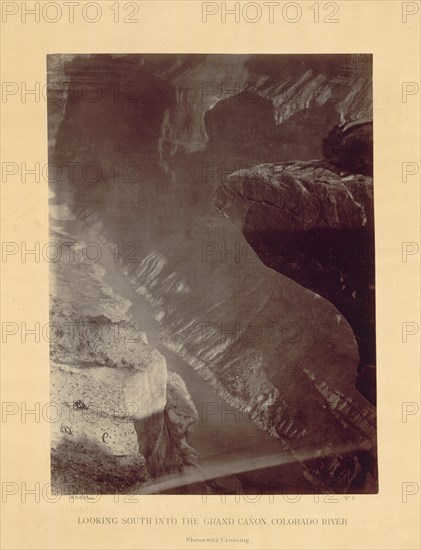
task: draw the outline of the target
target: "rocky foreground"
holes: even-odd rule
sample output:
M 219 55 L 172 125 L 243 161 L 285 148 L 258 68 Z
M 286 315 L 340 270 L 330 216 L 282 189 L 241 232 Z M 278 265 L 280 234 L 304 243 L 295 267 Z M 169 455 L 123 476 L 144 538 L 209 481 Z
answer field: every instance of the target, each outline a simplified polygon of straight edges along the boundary
M 128 314 L 129 302 L 113 292 L 103 279 L 104 271 L 99 265 L 79 262 L 54 264 L 50 306 L 51 348 L 51 399 L 61 410 L 61 420 L 52 424 L 52 484 L 61 493 L 88 493 L 99 494 L 133 492 L 163 473 L 181 472 L 185 466 L 197 464 L 196 454 L 186 441 L 186 432 L 189 425 L 197 419 L 197 411 L 180 376 L 168 370 L 164 357 L 148 344 L 146 336 Z M 53 232 L 54 245 L 61 247 L 70 240 L 65 235 Z

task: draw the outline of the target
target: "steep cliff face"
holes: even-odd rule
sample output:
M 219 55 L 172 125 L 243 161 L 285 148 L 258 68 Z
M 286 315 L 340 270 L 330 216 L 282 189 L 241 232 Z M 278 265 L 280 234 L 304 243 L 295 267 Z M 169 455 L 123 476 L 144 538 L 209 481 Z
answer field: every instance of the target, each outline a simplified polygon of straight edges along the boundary
M 81 261 L 79 256 L 79 261 L 55 264 L 51 300 L 50 328 L 51 354 L 51 400 L 58 408 L 60 419 L 52 424 L 52 481 L 55 488 L 63 493 L 82 492 L 104 493 L 134 491 L 154 477 L 165 472 L 181 471 L 185 465 L 197 462 L 196 455 L 185 440 L 187 426 L 197 418 L 197 413 L 183 382 L 176 374 L 168 372 L 165 360 L 160 353 L 148 345 L 146 336 L 134 323 L 127 311 L 130 304 L 115 293 L 103 280 L 104 270 L 95 263 Z M 52 234 L 56 248 L 64 251 L 64 244 L 71 242 L 64 235 L 56 232 Z M 87 244 L 79 242 L 77 246 L 82 247 Z
M 357 121 L 333 129 L 322 143 L 327 160 L 266 164 L 234 172 L 216 189 L 214 200 L 216 208 L 237 226 L 265 264 L 318 293 L 334 304 L 350 323 L 358 341 L 360 356 L 360 372 L 357 385 L 371 401 L 375 402 L 375 320 L 374 211 L 372 169 L 372 122 Z
M 374 245 L 373 190 L 372 179 L 367 176 L 341 172 L 327 160 L 264 165 L 232 173 L 226 182 L 216 189 L 214 200 L 216 207 L 243 232 L 247 240 L 265 264 L 325 297 L 336 306 L 351 324 L 360 346 L 361 359 L 365 363 L 375 364 L 374 320 L 375 316 L 374 293 Z

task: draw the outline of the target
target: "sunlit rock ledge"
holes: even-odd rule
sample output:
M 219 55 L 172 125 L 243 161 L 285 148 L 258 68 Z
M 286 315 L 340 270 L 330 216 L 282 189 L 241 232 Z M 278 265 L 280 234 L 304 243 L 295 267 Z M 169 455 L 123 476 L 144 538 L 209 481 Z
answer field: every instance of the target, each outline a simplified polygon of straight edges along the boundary
M 52 483 L 57 493 L 109 493 L 135 491 L 155 477 L 165 473 L 182 471 L 185 466 L 197 463 L 197 456 L 186 440 L 186 429 L 198 416 L 181 376 L 168 370 L 164 357 L 147 343 L 147 337 L 136 325 L 128 312 L 130 303 L 117 294 L 103 281 L 104 270 L 97 263 L 81 262 L 69 263 L 57 262 L 53 267 L 56 284 L 52 286 L 50 300 L 50 352 L 51 400 L 59 411 L 57 421 L 51 423 L 52 459 Z M 59 247 L 69 240 L 69 236 L 52 232 L 53 242 Z

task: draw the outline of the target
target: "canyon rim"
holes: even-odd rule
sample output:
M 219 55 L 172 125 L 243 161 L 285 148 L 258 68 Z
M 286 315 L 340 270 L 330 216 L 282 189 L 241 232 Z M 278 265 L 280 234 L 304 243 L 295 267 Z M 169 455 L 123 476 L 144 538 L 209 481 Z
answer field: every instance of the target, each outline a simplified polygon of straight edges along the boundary
M 158 493 L 162 494 L 299 493 L 378 493 L 376 409 L 375 274 L 373 166 L 372 57 L 365 54 L 211 54 L 54 54 L 47 57 L 50 245 L 50 322 L 54 335 L 50 340 L 51 400 L 61 409 L 60 420 L 51 424 L 51 472 L 53 488 L 67 494 Z

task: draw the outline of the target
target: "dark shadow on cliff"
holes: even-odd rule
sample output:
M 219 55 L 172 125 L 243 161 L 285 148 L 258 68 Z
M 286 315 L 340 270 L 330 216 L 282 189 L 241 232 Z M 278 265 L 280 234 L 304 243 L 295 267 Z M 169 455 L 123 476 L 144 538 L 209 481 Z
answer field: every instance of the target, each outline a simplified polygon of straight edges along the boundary
M 113 201 L 116 207 L 137 208 L 140 201 L 153 201 L 155 196 L 160 197 L 162 193 L 152 182 L 166 179 L 160 168 L 160 157 L 158 144 L 165 110 L 175 108 L 176 101 L 175 92 L 164 80 L 152 74 L 138 56 L 114 59 L 107 55 L 98 55 L 87 58 L 77 57 L 65 67 L 65 73 L 70 82 L 69 86 L 72 92 L 67 101 L 65 114 L 58 133 L 56 144 L 50 160 L 61 168 L 61 177 L 50 184 L 54 191 L 54 183 L 61 198 L 67 195 L 66 204 L 89 204 L 99 208 Z M 147 183 L 147 193 L 142 192 L 141 183 Z M 99 97 L 94 101 L 87 99 L 94 96 L 95 91 Z M 157 65 L 166 60 L 155 59 Z M 110 217 L 111 225 L 115 221 Z
M 344 124 L 334 127 L 323 141 L 323 155 L 341 169 L 353 173 L 365 174 L 373 177 L 373 121 L 365 121 L 361 123 Z
M 244 236 L 261 259 L 263 263 L 324 297 L 336 306 L 350 324 L 355 334 L 359 349 L 361 366 L 376 365 L 375 332 L 374 252 L 374 243 L 373 234 L 367 230 L 348 230 L 322 229 L 288 233 L 288 232 L 257 233 L 253 231 L 254 224 L 252 215 L 245 222 Z M 375 379 L 374 386 L 366 389 L 364 393 L 372 402 L 375 398 Z
M 319 106 L 312 106 L 293 115 L 280 125 L 276 124 L 273 104 L 271 100 L 263 98 L 252 91 L 247 89 L 242 93 L 220 101 L 205 114 L 205 127 L 209 139 L 206 154 L 216 159 L 225 158 L 232 165 L 238 162 L 243 166 L 257 164 L 264 162 L 280 162 L 294 160 L 308 160 L 322 157 L 322 139 L 339 121 L 339 115 L 333 104 L 329 103 Z

